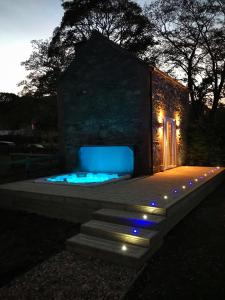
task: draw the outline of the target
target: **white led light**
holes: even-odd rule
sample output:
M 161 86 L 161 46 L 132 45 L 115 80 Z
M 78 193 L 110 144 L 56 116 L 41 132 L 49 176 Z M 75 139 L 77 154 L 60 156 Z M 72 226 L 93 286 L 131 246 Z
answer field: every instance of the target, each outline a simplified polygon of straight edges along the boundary
M 184 185 L 183 184 L 182 189 L 186 189 L 186 186 Z
M 207 177 L 207 174 L 205 172 L 204 176 Z
M 195 178 L 195 181 L 198 182 L 198 180 L 199 179 Z
M 219 165 L 218 167 L 217 165 L 216 169 L 220 169 Z
M 165 199 L 168 199 L 168 196 L 166 195 L 165 194 L 163 198 Z
M 127 246 L 126 245 L 122 245 L 121 250 L 123 251 L 127 251 Z
M 143 219 L 147 220 L 146 219 L 148 218 L 146 214 L 144 214 L 143 217 Z

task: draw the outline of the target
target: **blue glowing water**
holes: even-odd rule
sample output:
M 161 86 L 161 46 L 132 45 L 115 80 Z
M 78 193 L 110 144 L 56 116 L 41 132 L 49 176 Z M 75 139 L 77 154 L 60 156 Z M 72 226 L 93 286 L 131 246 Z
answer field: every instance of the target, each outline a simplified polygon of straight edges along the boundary
M 79 151 L 79 165 L 80 163 L 79 169 L 86 172 L 101 173 L 109 172 L 110 173 L 123 173 L 127 174 L 129 173 L 133 173 L 134 167 L 134 154 L 131 148 L 127 146 L 82 146 Z
M 61 182 L 73 184 L 82 184 L 99 183 L 104 182 L 115 179 L 119 179 L 121 177 L 117 174 L 97 173 L 69 173 L 71 174 L 67 174 L 50 177 L 46 179 L 47 181 L 52 182 Z

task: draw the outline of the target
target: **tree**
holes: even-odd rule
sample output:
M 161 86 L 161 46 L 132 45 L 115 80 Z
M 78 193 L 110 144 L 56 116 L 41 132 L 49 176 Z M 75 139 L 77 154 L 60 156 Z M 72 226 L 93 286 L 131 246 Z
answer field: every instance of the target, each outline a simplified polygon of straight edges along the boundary
M 224 84 L 224 53 L 225 44 L 224 33 L 224 2 L 219 0 L 170 0 L 166 1 L 162 0 L 157 0 L 147 8 L 149 15 L 154 21 L 157 31 L 158 36 L 161 41 L 161 45 L 159 53 L 159 61 L 170 73 L 179 74 L 182 80 L 187 83 L 189 89 L 192 106 L 197 117 L 202 113 L 205 104 L 211 105 L 211 114 L 214 113 L 222 96 Z
M 56 30 L 52 42 L 53 48 L 59 43 L 60 47 L 64 47 L 73 51 L 75 42 L 88 39 L 94 29 L 98 31 L 109 39 L 117 43 L 126 49 L 142 56 L 147 51 L 148 47 L 154 44 L 152 32 L 152 25 L 148 18 L 143 14 L 142 9 L 137 3 L 129 0 L 111 0 L 107 1 L 101 0 L 80 0 L 66 1 L 67 0 L 61 2 L 65 12 L 60 26 Z
M 204 2 L 201 6 L 201 12 L 200 16 L 193 14 L 198 25 L 199 31 L 201 35 L 203 41 L 202 46 L 203 52 L 205 55 L 205 72 L 206 76 L 211 82 L 211 86 L 209 91 L 212 95 L 212 98 L 210 102 L 212 106 L 211 112 L 211 116 L 214 116 L 220 100 L 224 97 L 225 71 L 225 2 L 218 0 L 209 0 Z
M 119 44 L 126 49 L 144 58 L 148 48 L 154 44 L 152 29 L 152 24 L 144 14 L 141 7 L 131 0 L 75 0 L 71 1 L 61 1 L 65 12 L 60 26 L 56 28 L 51 41 L 33 41 L 32 44 L 34 49 L 32 54 L 28 60 L 21 64 L 25 66 L 26 70 L 30 72 L 26 80 L 19 84 L 24 87 L 22 93 L 41 96 L 44 95 L 55 95 L 58 80 L 61 74 L 69 64 L 75 58 L 75 47 L 76 43 L 83 41 L 89 38 L 93 30 L 96 30 L 111 40 Z
M 21 81 L 18 85 L 23 87 L 21 94 L 24 95 L 28 95 L 37 97 L 48 96 L 54 96 L 56 93 L 57 78 L 61 72 L 63 63 L 60 56 L 48 56 L 49 46 L 49 40 L 32 40 L 32 45 L 33 51 L 29 59 L 21 63 L 29 73 L 25 80 Z
M 0 104 L 2 104 L 14 101 L 18 99 L 19 98 L 16 94 L 10 93 L 8 93 L 0 92 Z
M 180 77 L 185 83 L 186 81 L 190 92 L 190 96 L 192 105 L 195 106 L 195 110 L 198 110 L 196 104 L 200 102 L 197 96 L 197 83 L 196 78 L 201 66 L 203 58 L 202 52 L 200 47 L 201 41 L 200 42 L 201 36 L 192 15 L 189 10 L 189 1 L 170 0 L 166 1 L 162 0 L 158 0 L 148 7 L 149 16 L 154 22 L 157 32 L 158 39 L 161 41 L 161 46 L 158 52 L 158 62 L 160 66 L 175 77 Z M 198 96 L 203 95 L 203 90 L 199 89 Z

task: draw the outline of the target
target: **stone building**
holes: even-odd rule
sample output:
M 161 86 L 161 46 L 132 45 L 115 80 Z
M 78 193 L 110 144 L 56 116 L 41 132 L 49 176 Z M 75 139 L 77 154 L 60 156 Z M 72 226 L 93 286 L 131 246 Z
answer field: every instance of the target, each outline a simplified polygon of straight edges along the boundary
M 98 172 L 105 171 L 110 172 L 133 173 L 135 176 L 149 174 L 184 164 L 186 148 L 185 143 L 189 93 L 187 88 L 177 81 L 159 70 L 149 65 L 116 44 L 110 41 L 98 33 L 94 32 L 89 40 L 78 44 L 76 51 L 76 57 L 63 75 L 59 83 L 58 96 L 60 140 L 60 147 L 66 170 L 77 170 Z

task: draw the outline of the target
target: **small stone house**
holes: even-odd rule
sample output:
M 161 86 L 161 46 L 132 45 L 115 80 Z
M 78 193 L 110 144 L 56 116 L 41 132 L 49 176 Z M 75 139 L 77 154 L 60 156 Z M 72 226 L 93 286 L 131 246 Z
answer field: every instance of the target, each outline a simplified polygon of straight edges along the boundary
M 151 174 L 184 164 L 186 149 L 186 127 L 187 123 L 189 94 L 187 88 L 177 81 L 156 68 L 146 63 L 95 31 L 89 40 L 77 44 L 76 57 L 63 75 L 60 81 L 58 91 L 59 124 L 60 136 L 60 148 L 66 170 L 104 171 L 113 172 L 118 171 L 126 173 L 128 171 L 135 176 Z

